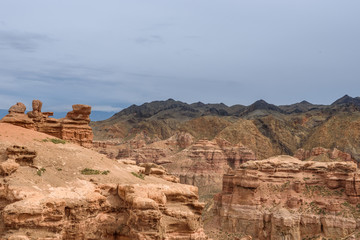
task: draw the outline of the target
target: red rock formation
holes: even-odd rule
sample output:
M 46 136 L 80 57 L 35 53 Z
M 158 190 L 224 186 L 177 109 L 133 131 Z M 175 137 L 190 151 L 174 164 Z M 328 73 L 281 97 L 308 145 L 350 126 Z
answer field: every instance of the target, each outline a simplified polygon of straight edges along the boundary
M 336 239 L 351 235 L 360 230 L 357 226 L 359 212 L 360 194 L 360 173 L 355 163 L 349 162 L 325 162 L 303 161 L 287 156 L 280 156 L 260 161 L 249 161 L 241 165 L 240 169 L 224 175 L 222 192 L 216 196 L 216 213 L 221 227 L 224 231 L 245 233 L 256 239 L 292 239 L 296 240 L 313 238 L 319 236 Z
M 118 156 L 115 158 L 119 159 L 124 158 L 129 158 L 136 161 L 138 163 L 151 163 L 155 162 L 155 163 L 160 159 L 164 157 L 166 157 L 166 155 L 163 149 L 159 148 L 149 147 L 142 147 L 144 148 L 137 149 L 133 149 L 132 151 L 120 150 Z
M 8 123 L 22 127 L 35 130 L 35 125 L 33 121 L 24 114 L 26 107 L 23 103 L 18 102 L 18 103 L 14 105 L 9 108 L 9 114 L 7 114 L 2 120 L 1 118 L 1 122 L 5 122 Z
M 27 115 L 24 114 L 26 108 L 24 104 L 18 103 L 9 109 L 9 114 L 4 117 L 0 122 L 9 123 L 26 128 L 35 130 L 66 140 L 76 143 L 82 146 L 88 147 L 92 146 L 93 133 L 89 124 L 90 120 L 89 116 L 91 112 L 91 107 L 87 105 L 83 105 L 79 104 L 73 105 L 73 111 L 69 112 L 64 119 L 59 119 L 49 118 L 54 114 L 51 112 L 41 112 L 42 102 L 38 100 L 33 100 L 32 104 L 33 110 L 27 113 Z
M 352 154 L 346 153 L 341 151 L 336 148 L 332 149 L 333 150 L 320 147 L 317 147 L 310 150 L 300 149 L 299 148 L 293 156 L 301 160 L 303 160 L 309 159 L 310 160 L 314 160 L 315 157 L 320 156 L 324 156 L 330 160 L 336 161 L 337 160 L 343 161 L 358 162 L 350 155 Z
M 9 146 L 6 150 L 6 153 L 8 157 L 8 159 L 12 159 L 19 164 L 23 166 L 28 166 L 33 165 L 34 158 L 35 158 L 37 154 L 36 151 L 32 150 L 29 150 L 27 147 L 15 145 L 10 147 Z
M 90 147 L 92 146 L 93 135 L 91 127 L 89 125 L 90 120 L 89 116 L 91 112 L 91 107 L 87 105 L 76 104 L 72 106 L 74 111 L 69 112 L 66 116 L 61 122 L 62 124 L 61 133 L 62 139 L 69 140 L 77 143 L 83 146 Z
M 184 132 L 178 132 L 180 133 L 176 133 L 175 137 L 177 145 L 181 148 L 186 148 L 192 145 L 194 141 L 194 139 L 192 135 L 188 133 Z
M 19 102 L 9 108 L 9 113 L 12 114 L 10 113 L 15 113 L 24 114 L 26 109 L 26 107 L 23 103 Z
M 145 168 L 135 165 L 123 163 L 109 159 L 98 153 L 86 148 L 71 144 L 55 144 L 37 140 L 44 139 L 49 135 L 0 122 L 0 180 L 0 240 L 31 239 L 48 240 L 62 239 L 66 240 L 91 239 L 114 240 L 204 240 L 208 239 L 202 230 L 201 214 L 204 204 L 199 202 L 197 188 L 193 186 L 179 184 L 159 166 L 152 166 L 148 175 L 142 178 L 137 173 Z M 85 175 L 81 170 L 88 167 L 107 172 L 102 174 Z M 35 156 L 32 166 L 25 165 L 19 166 L 16 161 Z M 2 167 L 11 175 L 3 174 Z M 10 158 L 13 162 L 9 162 L 5 159 Z M 21 147 L 13 146 L 21 143 Z
M 213 141 L 200 140 L 188 148 L 169 158 L 170 163 L 164 165 L 168 170 L 171 173 L 179 177 L 181 183 L 189 184 L 198 186 L 201 191 L 210 192 L 215 192 L 221 189 L 222 179 L 223 174 L 232 169 L 236 169 L 241 163 L 255 159 L 255 154 L 249 149 L 241 145 L 232 145 L 228 142 L 222 139 L 217 139 Z

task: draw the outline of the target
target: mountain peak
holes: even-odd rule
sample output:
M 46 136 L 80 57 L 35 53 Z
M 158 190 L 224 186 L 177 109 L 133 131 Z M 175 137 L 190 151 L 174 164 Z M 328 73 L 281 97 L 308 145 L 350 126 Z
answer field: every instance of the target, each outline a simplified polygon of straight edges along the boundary
M 282 112 L 282 110 L 278 107 L 272 104 L 267 103 L 265 100 L 261 99 L 248 106 L 246 111 L 244 112 L 247 113 L 257 110 L 270 110 L 280 112 Z
M 360 104 L 360 99 L 356 98 L 354 98 L 346 94 L 347 95 L 345 95 L 337 100 L 330 105 L 337 105 L 353 103 L 354 104 Z
M 307 105 L 313 105 L 311 103 L 305 100 L 304 100 L 299 103 L 304 105 L 306 104 Z

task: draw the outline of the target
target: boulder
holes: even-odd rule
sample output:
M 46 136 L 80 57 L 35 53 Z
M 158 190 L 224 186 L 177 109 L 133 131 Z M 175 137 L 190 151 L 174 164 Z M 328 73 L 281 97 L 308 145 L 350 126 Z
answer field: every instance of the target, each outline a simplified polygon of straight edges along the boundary
M 89 123 L 90 122 L 90 118 L 89 117 L 91 113 L 91 106 L 80 104 L 76 104 L 72 106 L 73 110 L 73 111 L 68 112 L 65 118 L 73 120 L 81 120 L 85 121 Z
M 13 113 L 24 114 L 26 109 L 26 107 L 23 103 L 19 102 L 9 108 L 9 110 L 8 110 L 10 114 Z

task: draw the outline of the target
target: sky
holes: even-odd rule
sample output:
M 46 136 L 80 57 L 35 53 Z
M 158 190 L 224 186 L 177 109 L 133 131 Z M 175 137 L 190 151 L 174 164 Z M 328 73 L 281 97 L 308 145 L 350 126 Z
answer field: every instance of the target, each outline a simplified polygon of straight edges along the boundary
M 195 102 L 249 105 L 259 99 L 278 105 L 295 103 L 304 100 L 319 104 L 329 104 L 344 95 L 359 96 L 360 82 L 360 0 L 354 0 L 180 0 L 75 0 L 0 0 L 0 109 L 7 109 L 18 101 L 22 102 L 30 108 L 32 99 L 41 99 L 44 111 L 71 111 L 71 104 L 87 104 L 99 111 L 118 111 L 130 105 L 171 98 L 189 103 Z

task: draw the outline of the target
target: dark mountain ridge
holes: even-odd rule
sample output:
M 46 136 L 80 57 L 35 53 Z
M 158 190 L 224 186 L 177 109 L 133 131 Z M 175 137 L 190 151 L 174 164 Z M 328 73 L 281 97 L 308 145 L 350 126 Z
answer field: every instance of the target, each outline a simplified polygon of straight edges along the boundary
M 336 148 L 349 153 L 360 161 L 360 113 L 359 97 L 353 98 L 346 95 L 330 105 L 318 105 L 303 101 L 294 104 L 277 106 L 261 99 L 248 106 L 238 105 L 228 106 L 222 103 L 216 104 L 207 104 L 200 102 L 189 104 L 171 99 L 146 103 L 139 106 L 133 105 L 117 113 L 107 120 L 90 123 L 96 140 L 111 140 L 123 142 L 129 141 L 139 135 L 144 136 L 152 141 L 164 140 L 179 132 L 188 132 L 196 139 L 207 139 L 222 138 L 234 144 L 242 144 L 250 148 L 261 158 L 272 156 L 278 154 L 294 154 L 298 148 L 310 149 L 314 147 Z
M 163 119 L 163 113 L 166 113 L 167 118 L 178 118 L 180 114 L 185 119 L 203 116 L 227 116 L 246 117 L 255 111 L 260 112 L 260 115 L 268 115 L 274 113 L 287 114 L 302 113 L 314 110 L 329 109 L 333 109 L 337 107 L 353 105 L 360 107 L 360 97 L 353 98 L 347 95 L 346 95 L 329 105 L 319 105 L 310 103 L 305 100 L 301 102 L 289 105 L 281 105 L 277 106 L 273 104 L 268 103 L 264 100 L 259 100 L 248 106 L 240 105 L 227 106 L 225 103 L 213 104 L 207 104 L 200 102 L 190 104 L 172 99 L 170 99 L 163 101 L 155 101 L 138 105 L 133 105 L 113 115 L 110 119 L 113 120 L 127 116 L 144 119 L 149 118 L 158 118 Z

